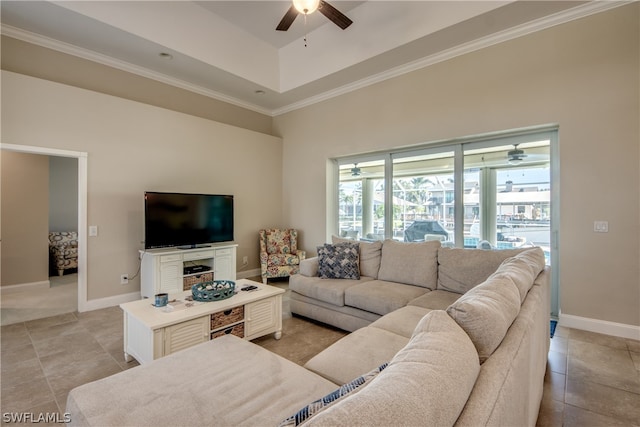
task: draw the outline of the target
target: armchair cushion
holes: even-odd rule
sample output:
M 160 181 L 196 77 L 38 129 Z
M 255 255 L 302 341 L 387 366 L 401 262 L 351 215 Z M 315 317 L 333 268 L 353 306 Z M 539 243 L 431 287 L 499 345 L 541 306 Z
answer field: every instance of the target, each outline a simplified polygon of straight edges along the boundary
M 267 264 L 273 266 L 300 265 L 300 258 L 298 255 L 290 254 L 267 254 Z
M 297 234 L 296 230 L 287 229 L 285 230 L 272 229 L 270 230 L 266 230 L 266 248 L 268 254 L 288 254 L 297 252 Z

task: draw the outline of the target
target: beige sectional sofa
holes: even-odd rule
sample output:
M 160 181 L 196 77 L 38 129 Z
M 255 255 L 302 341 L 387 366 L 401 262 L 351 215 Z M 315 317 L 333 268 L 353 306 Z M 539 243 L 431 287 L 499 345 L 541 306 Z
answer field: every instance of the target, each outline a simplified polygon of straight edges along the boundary
M 231 336 L 216 339 L 119 374 L 74 389 L 68 396 L 67 410 L 71 413 L 72 425 L 299 425 L 423 425 L 444 426 L 493 425 L 516 426 L 535 425 L 541 399 L 549 340 L 549 270 L 544 265 L 544 256 L 540 248 L 511 252 L 439 248 L 439 242 L 402 243 L 389 241 L 359 244 L 361 279 L 321 279 L 313 275 L 316 261 L 310 258 L 299 274 L 290 279 L 292 311 L 354 331 L 300 367 L 256 345 Z
M 322 279 L 318 276 L 319 258 L 315 257 L 304 260 L 300 266 L 300 273 L 291 277 L 289 283 L 291 291 L 291 309 L 292 313 L 320 321 L 348 331 L 354 331 L 368 325 L 383 316 L 407 305 L 444 309 L 462 294 L 487 279 L 505 259 L 516 255 L 526 249 L 492 250 L 445 248 L 437 241 L 409 243 L 386 240 L 373 242 L 359 242 L 361 279 Z M 333 236 L 333 244 L 354 242 Z
M 359 280 L 323 279 L 317 278 L 318 258 L 309 258 L 301 268 L 301 274 L 290 277 L 291 311 L 353 332 L 309 361 L 305 367 L 336 383 L 344 383 L 360 372 L 373 368 L 398 355 L 415 337 L 421 321 L 431 312 L 445 312 L 452 321 L 462 328 L 475 346 L 480 368 L 476 383 L 455 425 L 534 425 L 536 420 L 542 395 L 549 341 L 550 301 L 550 270 L 545 266 L 544 253 L 539 247 L 499 251 L 440 247 L 440 242 L 404 243 L 387 240 L 383 242 L 360 242 L 360 251 L 367 267 Z M 372 289 L 365 298 L 361 288 Z M 334 237 L 334 243 L 346 242 Z M 375 264 L 379 264 L 379 272 L 375 274 Z

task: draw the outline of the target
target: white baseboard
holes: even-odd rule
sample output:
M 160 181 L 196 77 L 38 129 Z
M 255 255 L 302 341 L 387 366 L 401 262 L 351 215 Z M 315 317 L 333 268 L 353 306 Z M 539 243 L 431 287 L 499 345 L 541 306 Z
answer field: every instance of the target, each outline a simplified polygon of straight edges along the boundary
M 124 303 L 141 299 L 141 295 L 140 292 L 134 292 L 132 293 L 124 294 L 92 300 L 88 300 L 85 305 L 83 309 L 79 309 L 80 312 L 96 310 L 115 306 Z
M 260 276 L 261 274 L 261 269 L 259 268 L 257 269 L 249 270 L 236 273 L 236 277 L 239 279 L 245 279 L 251 277 Z
M 22 292 L 28 291 L 32 291 L 48 289 L 50 286 L 50 280 L 34 282 L 4 286 L 0 287 L 1 291 L 6 294 Z
M 609 335 L 619 337 L 640 340 L 640 326 L 631 325 L 577 316 L 560 313 L 558 325 L 561 326 Z

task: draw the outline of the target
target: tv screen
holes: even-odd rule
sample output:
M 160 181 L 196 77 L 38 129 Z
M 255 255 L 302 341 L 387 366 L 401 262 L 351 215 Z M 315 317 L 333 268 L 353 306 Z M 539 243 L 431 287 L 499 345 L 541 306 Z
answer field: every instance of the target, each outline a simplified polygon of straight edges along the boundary
M 194 247 L 211 243 L 234 241 L 234 204 L 232 195 L 217 195 L 153 192 L 147 191 L 144 198 L 145 202 L 145 249 L 168 247 Z

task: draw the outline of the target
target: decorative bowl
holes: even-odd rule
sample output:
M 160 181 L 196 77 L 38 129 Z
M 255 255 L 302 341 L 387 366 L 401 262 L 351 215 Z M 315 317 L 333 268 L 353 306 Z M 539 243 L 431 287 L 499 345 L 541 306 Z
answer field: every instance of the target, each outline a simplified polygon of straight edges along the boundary
M 212 281 L 207 281 L 193 285 L 191 289 L 194 300 L 205 302 L 223 300 L 231 297 L 234 295 L 235 285 L 235 281 L 223 280 L 216 280 Z

